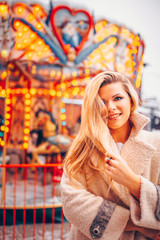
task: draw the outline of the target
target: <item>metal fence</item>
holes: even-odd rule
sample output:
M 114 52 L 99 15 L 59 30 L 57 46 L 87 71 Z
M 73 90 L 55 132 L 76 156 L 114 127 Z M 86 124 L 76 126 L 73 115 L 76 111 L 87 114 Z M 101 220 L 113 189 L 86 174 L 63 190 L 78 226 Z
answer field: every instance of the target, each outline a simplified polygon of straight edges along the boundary
M 53 239 L 57 240 L 62 239 L 66 240 L 69 239 L 69 235 L 70 225 L 64 217 L 62 208 L 60 192 L 60 181 L 63 169 L 62 163 L 53 163 L 51 164 L 36 165 L 26 164 L 11 164 L 0 165 L 0 172 L 1 176 L 0 183 L 0 194 L 1 198 L 0 209 L 0 239 L 38 239 L 52 240 Z

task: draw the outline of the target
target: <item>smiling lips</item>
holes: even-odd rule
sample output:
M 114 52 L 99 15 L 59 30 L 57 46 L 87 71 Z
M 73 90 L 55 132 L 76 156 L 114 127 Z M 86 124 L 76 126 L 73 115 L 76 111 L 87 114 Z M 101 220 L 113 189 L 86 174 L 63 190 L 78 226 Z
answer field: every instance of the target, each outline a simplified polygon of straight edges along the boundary
M 108 119 L 111 120 L 116 120 L 121 114 L 122 113 L 118 113 L 116 114 L 112 114 L 108 116 Z

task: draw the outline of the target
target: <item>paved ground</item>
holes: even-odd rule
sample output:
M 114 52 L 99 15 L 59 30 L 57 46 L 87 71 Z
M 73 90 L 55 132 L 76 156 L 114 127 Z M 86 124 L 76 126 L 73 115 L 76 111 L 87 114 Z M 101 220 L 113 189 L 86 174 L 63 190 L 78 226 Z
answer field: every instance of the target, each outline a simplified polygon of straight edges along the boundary
M 24 239 L 27 240 L 69 240 L 69 231 L 70 227 L 69 223 L 64 223 L 63 228 L 63 233 L 61 228 L 62 228 L 61 224 L 55 224 L 54 227 L 54 234 L 52 234 L 52 224 L 45 224 L 45 230 L 44 232 L 43 230 L 43 225 L 41 224 L 36 224 L 35 233 L 35 237 L 33 234 L 33 225 L 26 225 L 25 228 L 25 235 L 23 239 L 23 225 L 16 225 L 15 230 L 15 236 L 13 233 L 13 226 L 9 226 L 5 227 L 5 240 L 13 240 L 11 239 L 20 240 Z M 4 239 L 3 238 L 3 227 L 0 227 L 0 240 Z M 44 233 L 43 235 L 43 231 Z

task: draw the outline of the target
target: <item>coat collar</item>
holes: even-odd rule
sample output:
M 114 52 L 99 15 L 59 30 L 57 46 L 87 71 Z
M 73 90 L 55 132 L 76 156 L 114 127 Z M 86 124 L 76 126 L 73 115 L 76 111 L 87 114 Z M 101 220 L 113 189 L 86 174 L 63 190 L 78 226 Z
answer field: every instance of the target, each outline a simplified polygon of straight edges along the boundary
M 130 136 L 122 148 L 121 153 L 122 158 L 124 158 L 127 163 L 136 174 L 143 174 L 145 167 L 150 166 L 151 159 L 156 149 L 154 146 L 147 142 L 147 140 L 143 135 L 143 140 L 139 135 L 141 131 L 148 122 L 149 124 L 150 119 L 141 114 L 137 112 L 136 112 L 131 115 L 130 119 L 132 123 L 132 128 Z
M 151 120 L 147 117 L 137 112 L 133 112 L 135 113 L 131 114 L 130 119 L 131 124 L 132 122 L 132 130 L 130 136 L 137 136 L 140 132 L 150 121 Z

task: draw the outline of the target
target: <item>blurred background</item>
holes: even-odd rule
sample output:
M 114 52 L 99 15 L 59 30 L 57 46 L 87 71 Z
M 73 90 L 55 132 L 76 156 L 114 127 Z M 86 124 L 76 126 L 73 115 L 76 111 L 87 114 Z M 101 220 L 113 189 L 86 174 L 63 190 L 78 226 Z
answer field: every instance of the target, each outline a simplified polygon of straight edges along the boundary
M 160 131 L 160 49 L 159 44 L 160 0 L 75 0 L 71 1 L 37 0 L 0 0 L 0 235 L 4 239 L 44 239 L 68 240 L 70 226 L 63 215 L 60 191 L 60 182 L 63 170 L 63 160 L 68 149 L 78 131 L 81 120 L 81 106 L 86 85 L 94 76 L 100 72 L 108 70 L 121 72 L 130 78 L 140 97 L 141 102 L 138 111 L 149 117 L 151 121 L 145 128 L 150 131 Z
M 92 12 L 94 15 L 96 21 L 100 19 L 106 19 L 111 22 L 116 24 L 125 26 L 133 31 L 138 34 L 139 32 L 145 43 L 144 63 L 145 67 L 143 73 L 142 89 L 141 90 L 143 99 L 150 98 L 157 98 L 160 102 L 160 48 L 159 44 L 160 34 L 159 28 L 160 18 L 159 10 L 160 11 L 160 0 L 136 0 L 132 1 L 124 0 L 119 1 L 119 0 L 83 0 L 79 1 L 79 0 L 70 1 L 66 0 L 67 1 L 53 1 L 53 3 L 65 3 L 71 6 L 78 6 L 79 8 L 83 8 Z M 36 2 L 41 2 L 43 6 L 47 9 L 49 9 L 49 4 L 50 0 L 37 0 Z M 34 2 L 30 0 L 29 2 Z
M 144 60 L 144 66 L 142 79 L 141 86 L 141 106 L 139 110 L 148 116 L 153 120 L 149 129 L 156 130 L 160 128 L 160 119 L 159 121 L 160 113 L 159 114 L 160 106 L 160 48 L 159 43 L 160 33 L 159 29 L 160 17 L 159 11 L 160 11 L 160 0 L 136 0 L 132 1 L 124 0 L 118 1 L 120 0 L 86 0 L 77 0 L 71 1 L 67 0 L 65 1 L 52 1 L 54 6 L 54 4 L 59 4 L 59 3 L 74 7 L 75 6 L 89 10 L 93 15 L 96 22 L 100 19 L 106 19 L 110 22 L 114 23 L 118 25 L 125 26 L 132 31 L 137 34 L 139 33 L 144 41 L 145 45 Z M 49 9 L 50 0 L 36 0 L 33 2 L 41 2 L 45 9 Z M 154 129 L 153 125 L 156 125 Z M 32 2 L 31 0 L 27 2 Z

